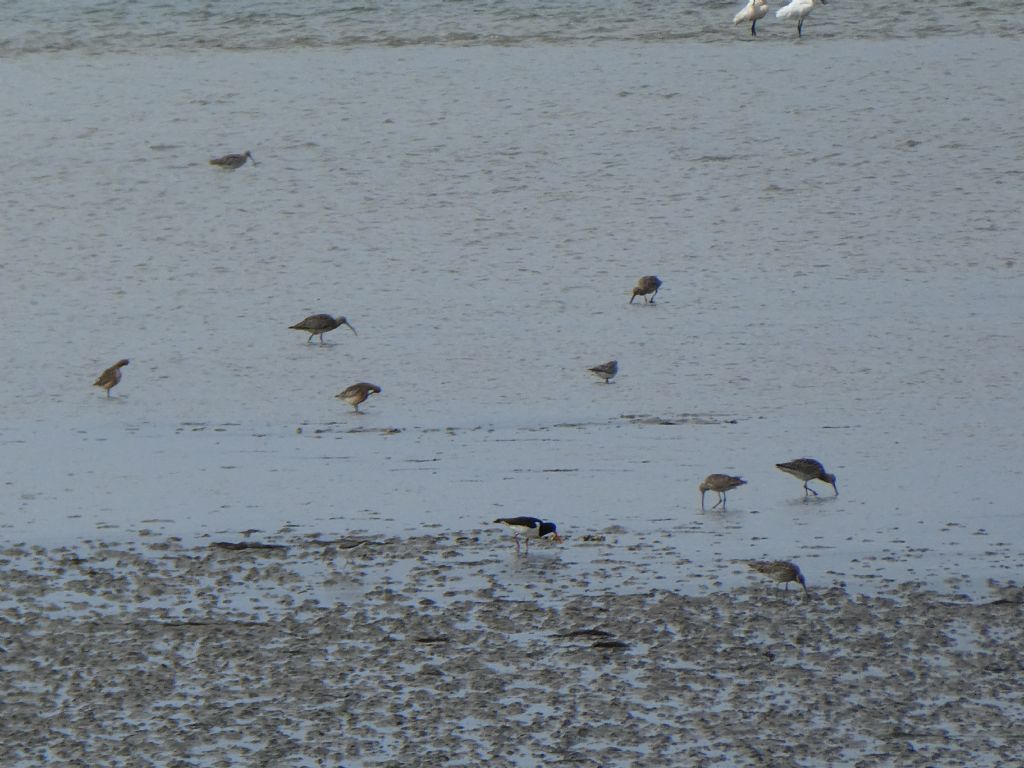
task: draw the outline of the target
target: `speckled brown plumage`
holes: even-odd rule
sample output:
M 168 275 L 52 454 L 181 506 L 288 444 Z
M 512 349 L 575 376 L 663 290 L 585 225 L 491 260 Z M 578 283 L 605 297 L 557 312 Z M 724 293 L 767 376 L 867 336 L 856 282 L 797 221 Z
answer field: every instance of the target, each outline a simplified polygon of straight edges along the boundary
M 798 582 L 803 588 L 805 593 L 807 593 L 806 581 L 798 566 L 792 562 L 779 560 L 775 561 L 748 561 L 748 565 L 751 569 L 768 577 L 778 583 L 785 583 L 788 591 L 788 582 Z
M 103 371 L 94 383 L 94 386 L 105 388 L 107 397 L 110 398 L 110 390 L 120 382 L 122 377 L 121 368 L 129 364 L 129 359 L 122 359 L 110 367 Z
M 320 340 L 320 344 L 324 344 L 323 334 L 333 330 L 342 325 L 346 325 L 356 335 L 358 335 L 354 327 L 350 325 L 344 316 L 333 317 L 328 314 L 316 314 L 307 317 L 298 323 L 288 328 L 306 332 L 310 334 L 307 343 L 311 343 L 313 337 L 319 336 Z
M 362 382 L 348 387 L 336 396 L 336 397 L 353 406 L 355 412 L 360 412 L 358 406 L 363 402 L 372 394 L 381 393 L 381 388 L 373 384 Z
M 618 371 L 618 365 L 617 361 L 613 360 L 603 364 L 592 367 L 588 369 L 592 374 L 601 379 L 606 383 L 610 383 L 610 380 L 616 376 Z
M 836 497 L 838 493 L 835 475 L 827 472 L 820 461 L 810 458 L 801 458 L 788 462 L 775 464 L 777 468 L 803 481 L 805 492 L 805 496 L 809 494 L 818 495 L 816 491 L 808 487 L 807 483 L 811 480 L 817 480 L 832 485 Z
M 649 275 L 640 278 L 632 291 L 632 295 L 629 303 L 633 303 L 634 299 L 639 295 L 643 297 L 645 303 L 654 303 L 654 298 L 663 282 L 657 276 Z M 647 298 L 650 294 L 650 299 Z
M 726 492 L 743 485 L 747 482 L 740 477 L 721 474 L 709 474 L 699 486 L 701 494 L 701 506 L 704 510 L 704 503 L 705 493 L 710 490 L 718 493 L 719 501 L 711 508 L 713 509 L 721 504 L 724 510 L 726 499 Z
M 214 166 L 229 170 L 234 170 L 243 166 L 250 159 L 255 166 L 256 162 L 250 151 L 240 154 L 230 154 L 217 158 L 212 159 L 208 162 Z

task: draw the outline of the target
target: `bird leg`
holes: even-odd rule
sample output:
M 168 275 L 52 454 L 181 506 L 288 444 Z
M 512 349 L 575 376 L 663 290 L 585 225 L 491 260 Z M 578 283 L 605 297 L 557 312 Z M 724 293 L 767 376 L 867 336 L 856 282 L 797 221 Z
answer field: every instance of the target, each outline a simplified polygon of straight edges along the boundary
M 752 23 L 751 30 L 751 32 L 752 36 L 756 36 L 756 19 L 754 19 Z
M 802 29 L 803 19 L 800 19 L 798 23 L 798 37 L 802 37 Z
M 719 501 L 711 508 L 713 509 L 720 505 L 720 504 L 723 505 L 724 510 L 725 494 L 721 492 L 719 492 Z
M 818 493 L 812 489 L 808 487 L 807 482 L 809 481 L 805 481 L 804 485 L 805 491 L 805 496 L 809 494 L 814 494 L 812 495 L 818 496 Z

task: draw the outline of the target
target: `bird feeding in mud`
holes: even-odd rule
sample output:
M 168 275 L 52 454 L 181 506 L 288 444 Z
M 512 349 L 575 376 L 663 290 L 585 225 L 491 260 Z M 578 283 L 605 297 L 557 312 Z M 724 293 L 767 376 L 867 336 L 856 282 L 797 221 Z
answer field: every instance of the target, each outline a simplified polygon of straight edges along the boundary
M 362 382 L 350 386 L 335 396 L 354 407 L 355 411 L 361 413 L 358 406 L 369 398 L 370 394 L 377 394 L 381 392 L 381 388 L 376 385 Z
M 526 542 L 526 554 L 529 550 L 529 542 L 531 538 L 543 539 L 549 537 L 560 544 L 564 541 L 557 531 L 557 527 L 555 523 L 528 516 L 518 516 L 520 517 L 503 518 L 495 519 L 495 523 L 503 524 L 514 531 L 514 535 L 517 553 L 520 553 L 520 535 Z
M 808 487 L 807 483 L 812 480 L 817 480 L 832 485 L 835 495 L 838 496 L 835 475 L 827 472 L 820 461 L 810 458 L 800 458 L 788 462 L 775 464 L 777 468 L 803 481 L 806 496 L 810 494 L 818 496 L 817 492 Z
M 723 474 L 709 474 L 699 486 L 701 494 L 701 508 L 704 509 L 704 499 L 707 491 L 715 491 L 718 495 L 718 500 L 712 509 L 722 505 L 723 510 L 725 509 L 726 493 L 731 490 L 746 484 L 746 481 L 737 476 L 731 476 Z
M 788 561 L 776 560 L 778 561 L 749 561 L 747 564 L 749 568 L 768 577 L 778 583 L 785 583 L 787 592 L 789 582 L 797 582 L 803 587 L 804 593 L 808 594 L 805 578 L 796 564 Z
M 634 300 L 638 295 L 643 297 L 645 303 L 653 304 L 656 295 L 662 283 L 662 282 L 657 276 L 649 275 L 640 278 L 632 291 L 632 295 L 629 303 L 632 304 Z M 647 298 L 650 294 L 650 299 Z

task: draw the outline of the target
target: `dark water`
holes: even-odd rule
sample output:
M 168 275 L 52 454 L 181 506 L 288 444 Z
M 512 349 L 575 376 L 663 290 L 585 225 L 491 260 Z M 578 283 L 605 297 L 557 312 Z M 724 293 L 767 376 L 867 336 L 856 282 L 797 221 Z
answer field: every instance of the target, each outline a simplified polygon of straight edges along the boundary
M 508 2 L 425 0 L 337 3 L 324 0 L 298 3 L 233 1 L 205 2 L 170 0 L 88 2 L 13 0 L 0 7 L 0 57 L 28 53 L 78 50 L 93 53 L 163 49 L 224 49 L 247 50 L 365 45 L 402 46 L 426 44 L 484 45 L 581 44 L 599 41 L 744 41 L 748 36 L 744 27 L 732 27 L 732 17 L 744 4 L 738 1 L 606 2 L 559 0 L 548 2 Z M 1021 36 L 1024 26 L 1018 5 L 1010 2 L 902 2 L 879 0 L 835 0 L 813 12 L 804 29 L 810 37 L 874 40 L 974 35 Z M 769 16 L 760 23 L 762 40 L 795 38 L 793 24 L 776 20 L 774 13 L 784 3 L 772 1 Z

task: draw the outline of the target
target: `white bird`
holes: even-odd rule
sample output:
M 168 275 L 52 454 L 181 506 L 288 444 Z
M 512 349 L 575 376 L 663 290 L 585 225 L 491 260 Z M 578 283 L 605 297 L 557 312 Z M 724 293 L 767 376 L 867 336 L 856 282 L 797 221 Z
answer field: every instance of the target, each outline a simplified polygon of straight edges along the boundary
M 798 20 L 798 36 L 802 36 L 802 27 L 804 20 L 811 12 L 817 3 L 827 4 L 826 0 L 792 0 L 789 4 L 781 8 L 776 11 L 776 17 L 782 19 L 790 19 L 794 18 Z
M 749 0 L 745 8 L 735 15 L 734 20 L 734 24 L 739 24 L 747 21 L 751 21 L 751 32 L 752 36 L 756 36 L 756 21 L 767 15 L 769 9 L 766 0 Z

